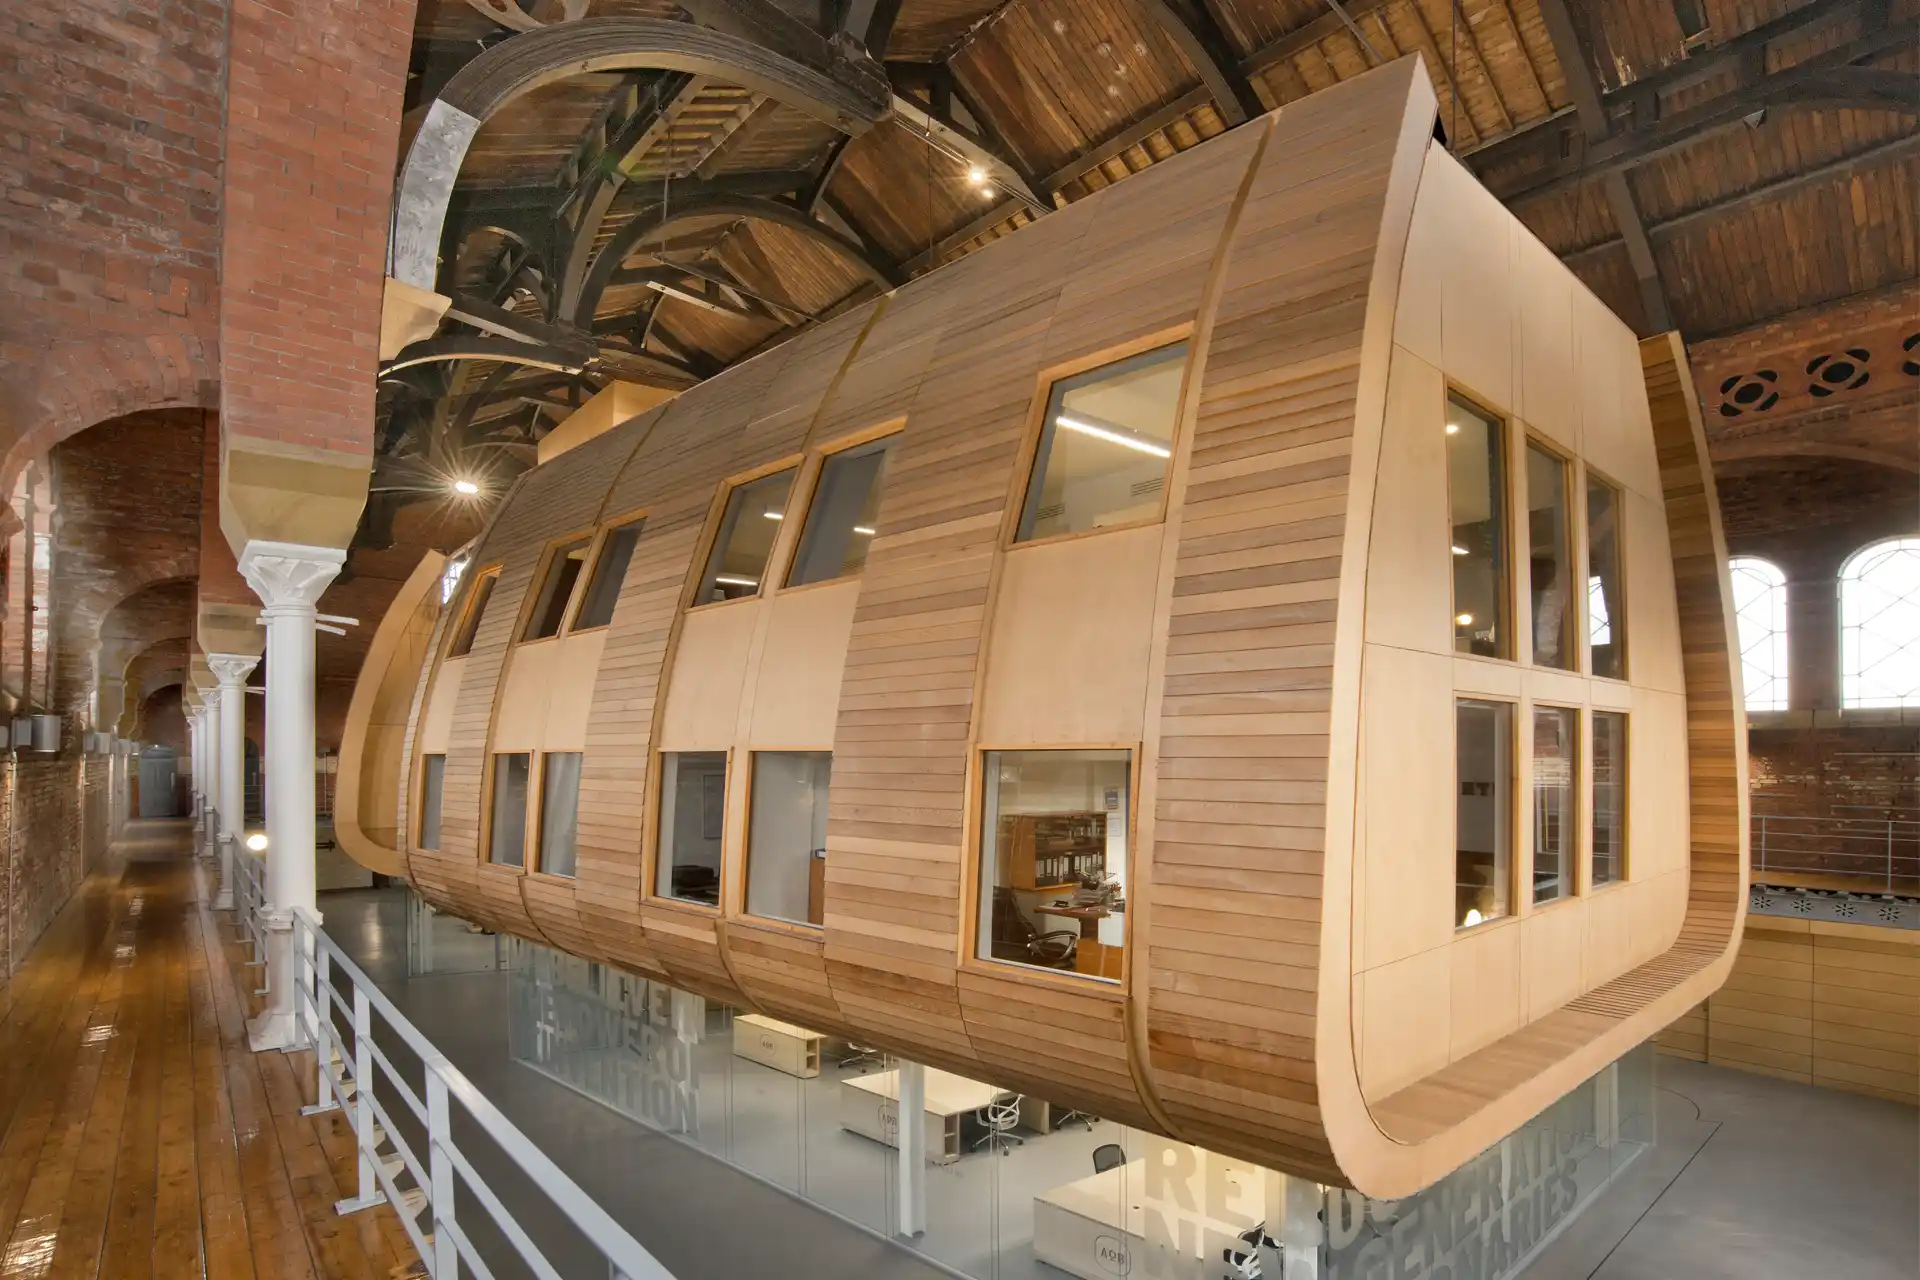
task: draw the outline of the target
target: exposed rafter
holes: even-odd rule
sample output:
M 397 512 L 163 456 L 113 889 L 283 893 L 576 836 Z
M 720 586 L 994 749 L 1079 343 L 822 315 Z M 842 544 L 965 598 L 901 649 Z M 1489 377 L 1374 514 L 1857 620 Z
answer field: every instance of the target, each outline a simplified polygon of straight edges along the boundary
M 1220 114 L 1230 127 L 1264 113 L 1266 109 L 1253 89 L 1226 34 L 1202 0 L 1137 0 L 1144 12 L 1170 40 L 1206 86 Z
M 540 344 L 491 335 L 454 335 L 427 339 L 409 345 L 381 366 L 382 377 L 421 364 L 469 360 L 494 361 L 575 374 L 588 373 L 604 374 L 678 390 L 698 380 L 694 372 L 673 361 L 638 351 L 583 343 Z

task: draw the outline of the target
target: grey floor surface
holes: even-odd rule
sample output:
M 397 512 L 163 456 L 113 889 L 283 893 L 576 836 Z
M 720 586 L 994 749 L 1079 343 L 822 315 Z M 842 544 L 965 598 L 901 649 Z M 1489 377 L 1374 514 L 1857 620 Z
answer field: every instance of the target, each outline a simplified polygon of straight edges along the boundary
M 1916 1280 L 1920 1275 L 1920 1113 L 1911 1107 L 1663 1057 L 1658 1060 L 1658 1143 L 1548 1246 L 1525 1273 L 1529 1280 L 1790 1280 Z M 916 1253 L 876 1237 L 580 1095 L 509 1057 L 510 974 L 484 972 L 407 978 L 405 897 L 394 890 L 323 893 L 328 930 L 473 1083 L 681 1280 L 740 1276 L 830 1280 L 926 1280 L 947 1274 Z M 1032 1190 L 1071 1180 L 1099 1131 L 1056 1143 L 1053 1134 L 990 1163 L 980 1156 L 930 1170 L 930 1229 L 921 1246 L 960 1270 L 995 1280 L 1056 1279 L 1064 1274 L 1022 1256 L 1015 1237 Z M 825 1170 L 856 1190 L 841 1209 L 853 1218 L 885 1222 L 885 1177 L 867 1141 L 839 1131 L 830 1106 L 803 1102 L 807 1168 Z M 762 1094 L 771 1106 L 802 1082 L 757 1080 L 756 1069 L 736 1058 L 726 1095 L 730 1114 L 751 1112 Z M 569 1232 L 537 1215 L 529 1230 L 551 1248 L 565 1275 L 586 1274 L 586 1255 Z M 794 1185 L 784 1152 L 743 1149 L 730 1153 L 775 1182 Z M 482 1159 L 481 1168 L 513 1205 L 541 1202 L 503 1163 Z M 990 1213 L 1000 1236 L 996 1271 L 993 1242 L 976 1227 Z M 472 959 L 482 964 L 491 944 L 475 940 Z M 836 1087 L 825 1077 L 804 1084 L 816 1092 Z M 943 1222 L 942 1203 L 957 1207 L 953 1222 Z

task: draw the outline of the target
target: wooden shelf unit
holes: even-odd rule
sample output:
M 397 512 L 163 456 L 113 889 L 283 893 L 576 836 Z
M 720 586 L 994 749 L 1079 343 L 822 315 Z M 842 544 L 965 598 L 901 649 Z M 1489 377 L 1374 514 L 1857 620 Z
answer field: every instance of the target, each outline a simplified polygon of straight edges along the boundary
M 1068 812 L 1064 813 L 1003 815 L 999 821 L 998 842 L 1001 882 L 1021 891 L 1068 890 L 1078 887 L 1080 877 L 1090 872 L 1106 874 L 1106 814 L 1098 812 Z

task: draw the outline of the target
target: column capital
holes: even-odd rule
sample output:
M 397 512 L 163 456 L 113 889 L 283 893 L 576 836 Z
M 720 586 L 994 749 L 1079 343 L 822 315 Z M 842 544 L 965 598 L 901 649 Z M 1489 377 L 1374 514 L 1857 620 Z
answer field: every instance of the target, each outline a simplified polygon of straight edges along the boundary
M 205 655 L 209 667 L 219 681 L 218 690 L 221 694 L 230 689 L 241 688 L 260 660 L 257 655 L 215 653 Z
M 311 615 L 319 598 L 344 565 L 347 553 L 339 548 L 256 540 L 248 543 L 238 559 L 239 570 L 263 604 L 263 615 L 270 618 L 278 614 L 303 613 Z

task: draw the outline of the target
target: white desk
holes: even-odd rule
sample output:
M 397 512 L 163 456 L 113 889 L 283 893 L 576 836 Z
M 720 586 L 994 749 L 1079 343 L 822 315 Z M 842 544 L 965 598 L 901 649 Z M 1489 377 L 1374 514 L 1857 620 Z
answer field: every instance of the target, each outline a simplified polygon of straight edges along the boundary
M 1010 1092 L 999 1088 L 930 1067 L 925 1068 L 924 1100 L 926 1143 L 930 1161 L 950 1164 L 964 1153 L 962 1142 L 962 1118 Z M 899 1077 L 897 1068 L 842 1080 L 842 1128 L 897 1148 Z
M 1186 1202 L 1198 1208 L 1185 1210 L 1176 1197 L 1149 1198 L 1144 1160 L 1139 1160 L 1053 1189 L 1035 1196 L 1033 1246 L 1036 1258 L 1086 1280 L 1110 1280 L 1115 1275 L 1154 1274 L 1144 1256 L 1148 1249 L 1178 1248 L 1177 1242 L 1163 1239 L 1167 1232 L 1188 1243 L 1188 1257 L 1219 1258 L 1219 1250 L 1266 1214 L 1265 1170 L 1231 1161 L 1223 1174 L 1207 1179 L 1200 1162 L 1225 1158 L 1196 1152 L 1194 1167 L 1186 1178 Z M 1208 1183 L 1227 1192 L 1222 1204 L 1207 1203 Z M 1149 1209 L 1154 1216 L 1152 1245 L 1147 1234 Z
M 758 1014 L 742 1014 L 734 1018 L 732 1050 L 735 1055 L 800 1078 L 814 1078 L 820 1074 L 822 1035 L 805 1028 Z

